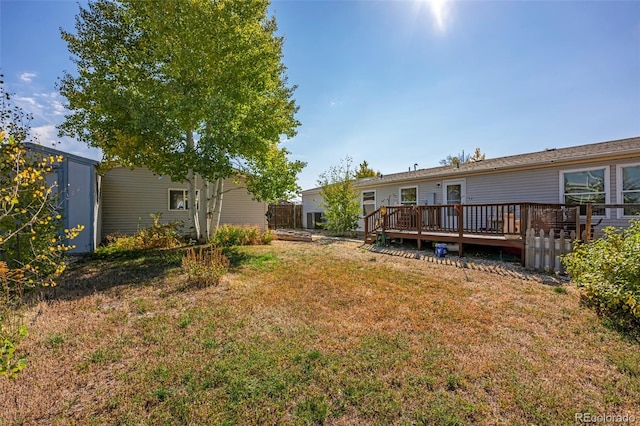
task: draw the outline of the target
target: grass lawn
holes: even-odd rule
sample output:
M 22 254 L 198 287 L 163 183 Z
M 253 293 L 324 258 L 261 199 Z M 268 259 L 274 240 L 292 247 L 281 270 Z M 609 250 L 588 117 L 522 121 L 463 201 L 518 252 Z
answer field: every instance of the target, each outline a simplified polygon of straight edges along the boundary
M 579 304 L 579 294 L 574 286 L 556 287 L 545 285 L 539 277 L 502 272 L 500 268 L 465 269 L 454 266 L 369 252 L 352 242 L 299 243 L 275 241 L 271 245 L 235 249 L 232 253 L 232 270 L 218 287 L 191 287 L 179 265 L 183 251 L 157 251 L 86 261 L 73 266 L 60 286 L 45 294 L 26 312 L 30 332 L 19 348 L 28 354 L 28 366 L 15 381 L 0 380 L 0 424 L 121 424 L 125 425 L 284 424 L 419 424 L 440 425 L 471 424 L 575 424 L 576 412 L 594 415 L 631 415 L 640 423 L 640 345 L 603 326 L 597 316 Z

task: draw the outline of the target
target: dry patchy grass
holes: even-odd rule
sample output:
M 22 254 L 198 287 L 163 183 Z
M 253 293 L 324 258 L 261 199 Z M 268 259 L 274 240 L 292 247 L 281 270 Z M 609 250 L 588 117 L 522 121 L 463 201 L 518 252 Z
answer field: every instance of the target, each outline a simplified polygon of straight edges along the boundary
M 341 424 L 571 424 L 575 413 L 630 414 L 640 420 L 640 352 L 637 344 L 602 326 L 592 312 L 580 306 L 576 287 L 567 286 L 567 292 L 558 292 L 535 277 L 489 268 L 470 269 L 369 252 L 352 242 L 296 243 L 275 241 L 271 246 L 257 246 L 231 251 L 232 269 L 219 286 L 204 288 L 190 286 L 180 269 L 180 251 L 147 252 L 121 259 L 99 259 L 77 265 L 58 288 L 29 309 L 30 332 L 21 348 L 29 354 L 29 366 L 14 382 L 0 381 L 0 418 L 4 424 Z

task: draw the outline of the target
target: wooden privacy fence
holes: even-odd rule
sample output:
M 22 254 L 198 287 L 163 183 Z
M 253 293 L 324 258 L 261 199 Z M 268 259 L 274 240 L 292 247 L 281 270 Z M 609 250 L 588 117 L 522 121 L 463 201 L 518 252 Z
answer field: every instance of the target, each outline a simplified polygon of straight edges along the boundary
M 269 229 L 295 229 L 302 228 L 302 205 L 296 204 L 270 204 L 267 213 Z
M 568 232 L 551 229 L 547 232 L 543 229 L 537 231 L 533 228 L 526 230 L 525 243 L 525 268 L 555 273 L 565 273 L 564 267 L 561 261 L 561 256 L 568 253 L 572 252 L 576 240 L 580 240 L 584 241 L 590 238 L 597 239 L 599 236 L 597 231 L 591 232 L 584 230 L 581 237 L 579 239 L 575 231 Z

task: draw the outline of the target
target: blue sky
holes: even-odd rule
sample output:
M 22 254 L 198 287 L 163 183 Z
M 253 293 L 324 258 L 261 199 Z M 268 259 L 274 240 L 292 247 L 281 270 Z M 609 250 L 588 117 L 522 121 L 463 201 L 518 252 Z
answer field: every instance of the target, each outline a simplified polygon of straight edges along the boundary
M 365 159 L 373 169 L 386 174 L 404 171 L 417 162 L 419 168 L 434 167 L 448 155 L 480 149 L 490 158 L 640 135 L 640 1 L 277 1 L 270 6 L 286 39 L 283 53 L 290 83 L 299 85 L 294 97 L 300 107 L 298 136 L 285 143 L 294 158 L 308 162 L 298 181 L 304 189 L 316 186 L 318 175 L 349 155 L 355 166 Z M 78 7 L 75 1 L 0 1 L 0 65 L 7 90 L 13 93 L 16 102 L 35 117 L 31 124 L 44 145 L 59 140 L 54 127 L 64 118 L 64 99 L 56 92 L 55 83 L 64 70 L 74 71 L 68 52 L 59 35 L 59 26 L 72 31 Z M 58 149 L 98 159 L 100 153 L 74 141 L 64 139 Z

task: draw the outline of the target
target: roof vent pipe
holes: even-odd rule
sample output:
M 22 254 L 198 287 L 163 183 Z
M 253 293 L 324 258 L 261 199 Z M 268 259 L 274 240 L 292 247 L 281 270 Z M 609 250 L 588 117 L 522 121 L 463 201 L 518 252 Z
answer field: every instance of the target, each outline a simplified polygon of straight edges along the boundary
M 414 171 L 418 170 L 417 169 L 418 163 L 414 163 Z

